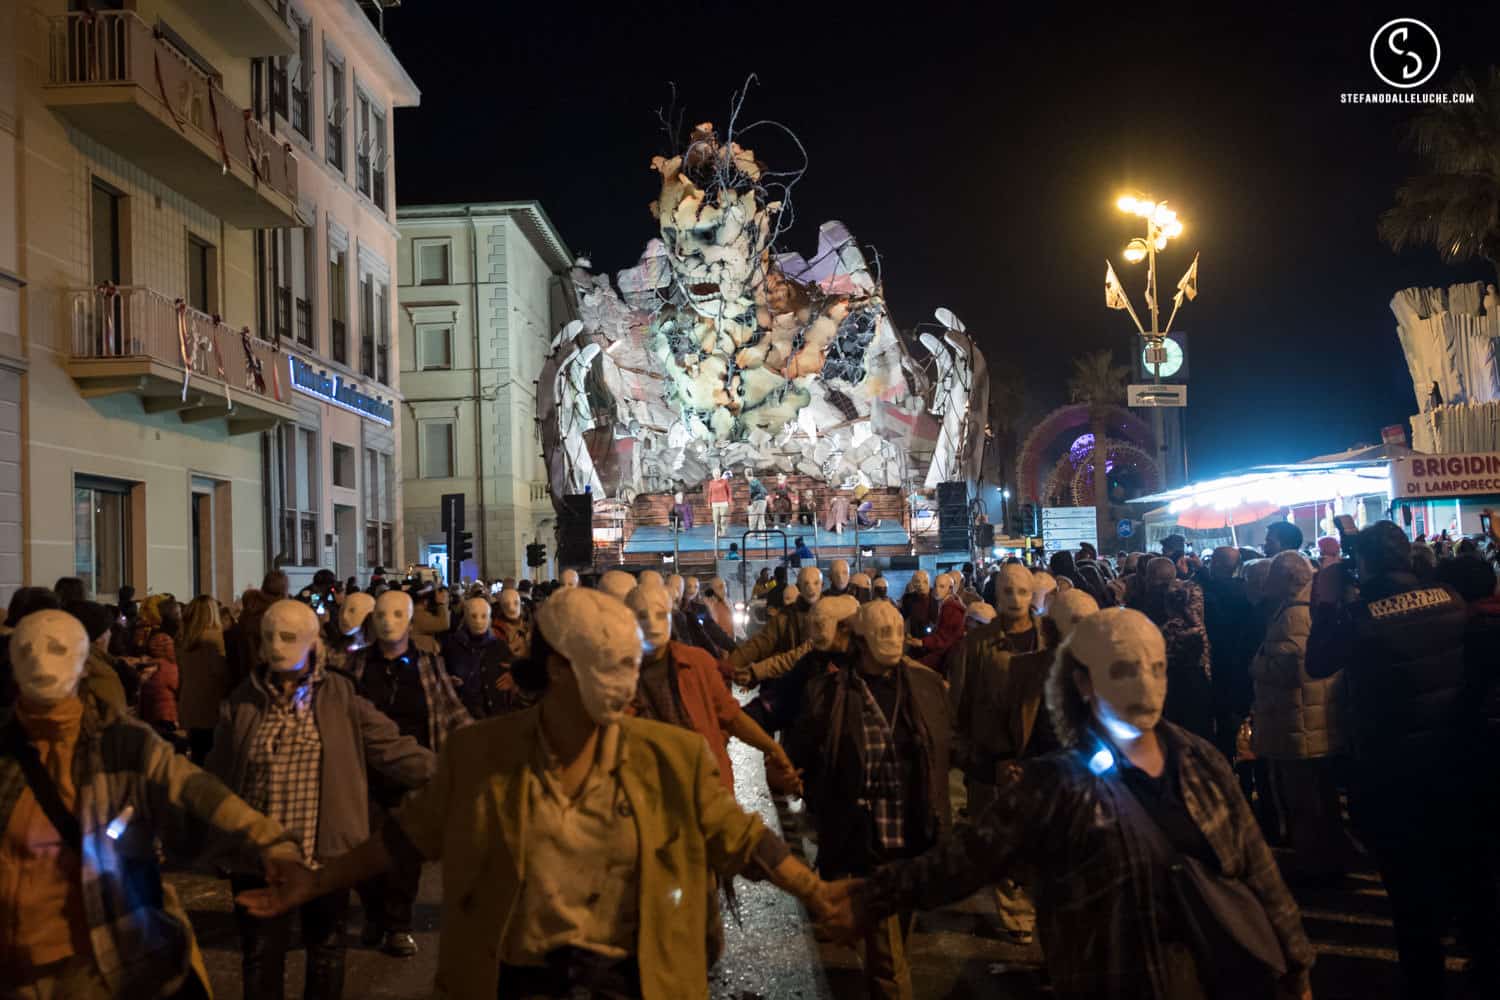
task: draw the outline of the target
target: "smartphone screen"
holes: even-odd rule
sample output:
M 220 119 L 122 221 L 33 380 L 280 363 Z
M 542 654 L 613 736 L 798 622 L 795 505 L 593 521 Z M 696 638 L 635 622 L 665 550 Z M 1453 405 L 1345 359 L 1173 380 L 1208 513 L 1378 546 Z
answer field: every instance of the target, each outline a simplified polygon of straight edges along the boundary
M 1487 514 L 1480 514 L 1480 521 L 1481 529 L 1487 536 L 1491 530 L 1491 515 Z

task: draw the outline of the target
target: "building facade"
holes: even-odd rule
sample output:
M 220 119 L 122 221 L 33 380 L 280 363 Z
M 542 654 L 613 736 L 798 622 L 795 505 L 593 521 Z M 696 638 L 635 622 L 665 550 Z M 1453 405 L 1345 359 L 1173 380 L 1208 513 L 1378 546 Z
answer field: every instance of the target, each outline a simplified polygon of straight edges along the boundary
M 73 574 L 104 601 L 127 583 L 142 593 L 211 594 L 228 602 L 285 554 L 287 495 L 298 514 L 297 537 L 324 562 L 341 496 L 366 515 L 359 471 L 345 490 L 333 486 L 335 443 L 372 449 L 396 466 L 398 445 L 387 418 L 364 434 L 361 396 L 382 399 L 394 413 L 396 363 L 389 359 L 389 387 L 353 367 L 333 393 L 309 392 L 330 384 L 298 371 L 296 358 L 338 373 L 323 355 L 339 298 L 326 286 L 341 246 L 351 315 L 369 273 L 372 304 L 394 321 L 394 301 L 375 295 L 395 256 L 396 234 L 391 218 L 390 107 L 417 102 L 417 91 L 354 0 L 219 0 L 210 4 L 160 0 L 23 0 L 7 7 L 0 51 L 7 87 L 14 81 L 15 128 L 0 128 L 0 157 L 13 149 L 0 199 L 16 197 L 15 260 L 11 292 L 0 292 L 0 356 L 6 352 L 11 294 L 20 365 L 0 368 L 0 587 L 7 585 L 7 372 L 16 372 L 21 578 L 40 585 Z M 394 476 L 377 499 L 398 539 Z M 380 165 L 381 204 L 370 191 Z M 11 237 L 0 222 L 0 259 Z
M 403 207 L 397 211 L 401 240 L 398 256 L 399 337 L 404 405 L 401 413 L 402 471 L 407 551 L 421 563 L 447 568 L 448 551 L 441 524 L 440 497 L 452 493 L 464 494 L 466 527 L 473 535 L 473 560 L 461 570 L 466 579 L 525 575 L 525 545 L 543 541 L 552 561 L 552 507 L 538 431 L 535 384 L 555 333 L 575 315 L 567 275 L 574 257 L 537 202 Z

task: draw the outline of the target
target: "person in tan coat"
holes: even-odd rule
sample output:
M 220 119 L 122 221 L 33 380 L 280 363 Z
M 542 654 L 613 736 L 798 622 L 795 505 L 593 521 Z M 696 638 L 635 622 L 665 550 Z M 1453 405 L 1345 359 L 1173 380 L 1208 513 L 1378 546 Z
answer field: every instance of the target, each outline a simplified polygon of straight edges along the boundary
M 177 651 L 179 678 L 179 723 L 188 733 L 190 758 L 201 767 L 212 747 L 214 730 L 218 726 L 220 706 L 231 690 L 229 669 L 217 600 L 208 596 L 200 596 L 191 601 L 186 609 Z
M 1254 689 L 1252 749 L 1269 763 L 1273 791 L 1285 820 L 1294 855 L 1292 870 L 1302 877 L 1327 878 L 1344 872 L 1351 848 L 1342 823 L 1337 793 L 1328 762 L 1345 748 L 1342 713 L 1344 683 L 1342 672 L 1321 680 L 1311 678 L 1305 670 L 1308 639 L 1311 631 L 1310 599 L 1314 574 L 1310 562 L 1296 551 L 1283 551 L 1272 558 L 1266 582 L 1267 604 L 1274 609 L 1265 636 L 1249 667 Z

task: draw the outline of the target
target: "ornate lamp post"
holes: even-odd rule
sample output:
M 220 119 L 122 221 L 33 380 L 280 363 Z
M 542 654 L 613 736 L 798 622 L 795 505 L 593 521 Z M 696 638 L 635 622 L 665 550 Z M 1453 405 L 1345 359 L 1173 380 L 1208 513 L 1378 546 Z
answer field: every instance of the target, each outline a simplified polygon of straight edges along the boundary
M 1147 262 L 1146 301 L 1149 313 L 1149 329 L 1144 326 L 1132 306 L 1110 262 L 1106 262 L 1106 304 L 1108 308 L 1126 310 L 1133 320 L 1144 343 L 1143 360 L 1152 373 L 1154 384 L 1161 385 L 1161 366 L 1168 362 L 1166 337 L 1184 300 L 1191 301 L 1197 297 L 1198 254 L 1176 286 L 1172 309 L 1164 329 L 1160 326 L 1156 254 L 1165 250 L 1171 240 L 1181 236 L 1185 226 L 1165 201 L 1157 202 L 1147 196 L 1123 195 L 1116 200 L 1117 209 L 1145 220 L 1147 228 L 1145 238 L 1132 238 L 1123 249 L 1123 256 L 1128 263 Z M 1167 472 L 1166 447 L 1162 406 L 1153 406 L 1153 430 L 1156 440 L 1158 465 L 1165 485 Z

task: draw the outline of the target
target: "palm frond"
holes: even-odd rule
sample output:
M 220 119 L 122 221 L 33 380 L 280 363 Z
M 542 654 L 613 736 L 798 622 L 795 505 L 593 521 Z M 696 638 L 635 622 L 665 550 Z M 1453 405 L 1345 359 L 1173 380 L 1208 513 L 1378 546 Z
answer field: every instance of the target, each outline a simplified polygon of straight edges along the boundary
M 1072 401 L 1095 407 L 1114 405 L 1124 397 L 1126 382 L 1129 376 L 1129 369 L 1115 364 L 1112 351 L 1106 349 L 1092 352 L 1074 360 L 1074 373 L 1067 382 Z

